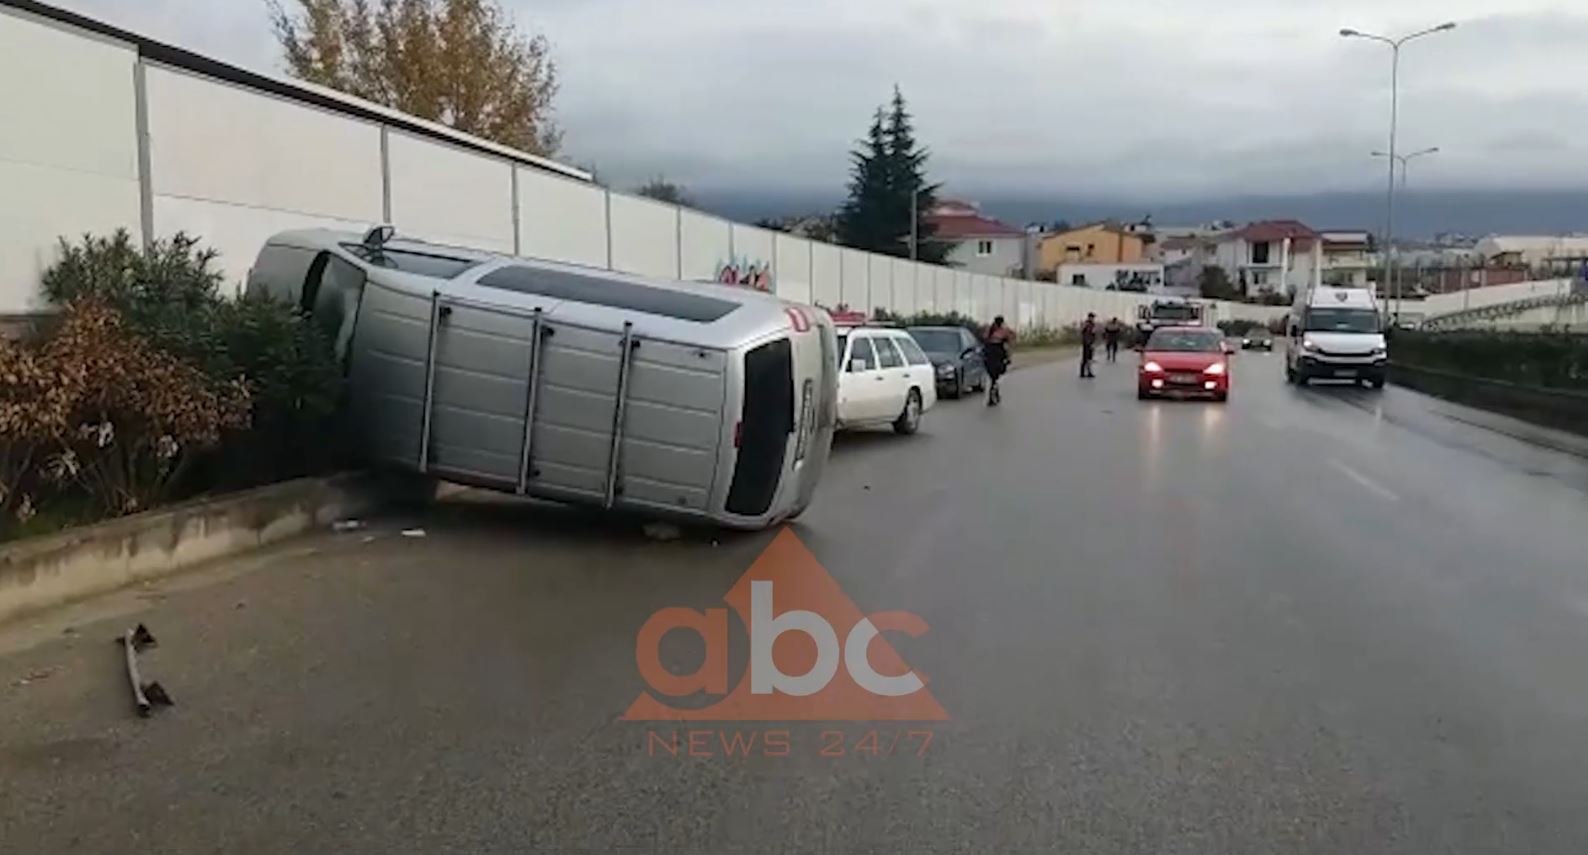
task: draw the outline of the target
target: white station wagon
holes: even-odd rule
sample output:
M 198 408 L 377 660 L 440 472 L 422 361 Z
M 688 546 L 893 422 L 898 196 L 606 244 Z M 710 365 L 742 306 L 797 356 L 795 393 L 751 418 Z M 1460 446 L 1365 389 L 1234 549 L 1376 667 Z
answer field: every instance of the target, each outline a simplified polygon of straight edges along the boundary
M 917 432 L 923 414 L 936 403 L 934 371 L 931 361 L 913 338 L 903 329 L 874 326 L 838 326 L 838 352 L 841 356 L 838 387 L 838 427 L 844 429 L 891 425 L 897 433 L 907 435 Z

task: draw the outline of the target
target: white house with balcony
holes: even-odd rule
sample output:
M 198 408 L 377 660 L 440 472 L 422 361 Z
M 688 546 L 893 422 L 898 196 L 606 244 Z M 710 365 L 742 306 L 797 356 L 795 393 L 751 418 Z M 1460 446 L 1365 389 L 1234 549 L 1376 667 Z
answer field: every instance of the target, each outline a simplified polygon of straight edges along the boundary
M 1028 239 L 1026 230 L 983 215 L 976 204 L 954 200 L 940 200 L 922 219 L 934 228 L 930 240 L 950 244 L 944 260 L 950 266 L 977 273 L 1001 276 L 1022 276 L 1027 265 Z
M 1244 227 L 1209 238 L 1212 243 L 1211 263 L 1223 268 L 1235 286 L 1249 294 L 1268 292 L 1291 293 L 1309 283 L 1314 275 L 1322 240 L 1321 234 L 1297 220 L 1269 220 L 1250 223 Z

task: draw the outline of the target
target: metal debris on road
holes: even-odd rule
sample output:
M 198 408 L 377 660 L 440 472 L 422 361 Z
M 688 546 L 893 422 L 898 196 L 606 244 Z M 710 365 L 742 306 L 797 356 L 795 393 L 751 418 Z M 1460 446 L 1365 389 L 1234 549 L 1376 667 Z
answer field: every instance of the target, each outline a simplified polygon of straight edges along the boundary
M 401 532 L 402 536 L 413 538 L 423 538 L 427 536 L 425 529 L 421 528 L 409 528 L 411 529 L 406 529 Z
M 53 673 L 53 669 L 41 668 L 30 672 L 25 676 L 14 681 L 13 685 L 20 687 L 29 685 L 31 683 L 49 678 Z
M 164 688 L 157 682 L 153 681 L 146 683 L 141 680 L 136 655 L 143 650 L 157 645 L 157 641 L 144 624 L 140 623 L 136 628 L 127 630 L 118 640 L 124 649 L 127 673 L 132 690 L 136 709 L 139 717 L 148 717 L 156 706 L 173 706 L 174 702 Z
M 682 531 L 678 526 L 670 523 L 653 521 L 645 524 L 642 528 L 643 533 L 650 539 L 665 542 L 676 540 L 682 536 Z

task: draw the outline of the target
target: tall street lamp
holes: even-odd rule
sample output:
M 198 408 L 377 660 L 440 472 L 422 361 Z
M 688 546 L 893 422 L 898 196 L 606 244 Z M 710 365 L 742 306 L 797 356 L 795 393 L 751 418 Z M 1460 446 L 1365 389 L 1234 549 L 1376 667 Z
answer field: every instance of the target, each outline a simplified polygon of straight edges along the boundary
M 1418 157 L 1438 153 L 1440 149 L 1436 147 L 1430 147 L 1403 155 L 1397 154 L 1392 156 L 1385 152 L 1375 151 L 1370 154 L 1374 157 L 1390 157 L 1392 166 L 1397 161 L 1400 165 L 1400 188 L 1403 194 L 1407 187 L 1408 166 L 1410 161 Z M 1391 281 L 1386 284 L 1386 288 L 1392 288 L 1395 295 L 1399 297 L 1401 290 L 1398 286 L 1400 278 L 1398 269 L 1390 269 L 1388 274 Z M 1398 314 L 1400 306 L 1395 307 Z
M 1457 26 L 1453 21 L 1438 26 L 1416 32 L 1397 38 L 1392 38 L 1348 28 L 1339 30 L 1341 37 L 1367 39 L 1388 45 L 1392 51 L 1391 106 L 1388 159 L 1389 169 L 1387 193 L 1385 238 L 1386 252 L 1385 281 L 1388 285 L 1394 257 L 1393 239 L 1396 153 L 1398 113 L 1398 71 L 1400 47 L 1417 38 L 1451 30 Z M 1397 319 L 1400 311 L 1399 294 L 1397 288 L 1395 312 Z
M 1400 164 L 1401 170 L 1400 188 L 1404 191 L 1407 184 L 1407 168 L 1410 161 L 1419 157 L 1434 154 L 1440 151 L 1439 147 L 1431 147 L 1402 155 L 1398 154 L 1393 156 L 1394 160 Z M 1377 157 L 1391 157 L 1388 153 L 1380 151 L 1373 151 L 1370 156 Z

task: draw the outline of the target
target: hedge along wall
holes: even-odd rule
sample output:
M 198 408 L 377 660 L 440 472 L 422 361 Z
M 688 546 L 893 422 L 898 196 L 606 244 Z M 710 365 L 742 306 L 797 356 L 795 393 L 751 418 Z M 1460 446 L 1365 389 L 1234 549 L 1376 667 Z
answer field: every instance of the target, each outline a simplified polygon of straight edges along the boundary
M 56 257 L 56 238 L 123 227 L 149 238 L 187 230 L 218 250 L 227 281 L 240 285 L 265 239 L 282 230 L 319 226 L 355 230 L 383 221 L 414 237 L 533 257 L 687 280 L 745 280 L 792 299 L 867 311 L 957 311 L 985 321 L 998 313 L 1020 326 L 1058 326 L 1076 322 L 1088 311 L 1130 318 L 1143 296 L 990 277 L 824 245 L 599 188 L 574 170 L 333 93 L 253 75 L 64 12 L 14 8 L 26 0 L 0 0 L 0 80 L 27 80 L 28 86 L 0 86 L 0 109 L 8 129 L 0 140 L 0 315 L 41 309 L 38 276 Z M 1268 318 L 1284 310 L 1231 304 L 1219 316 Z
M 1430 333 L 1402 331 L 1396 333 L 1390 349 L 1396 363 L 1537 387 L 1588 391 L 1588 334 L 1518 333 L 1474 331 Z

